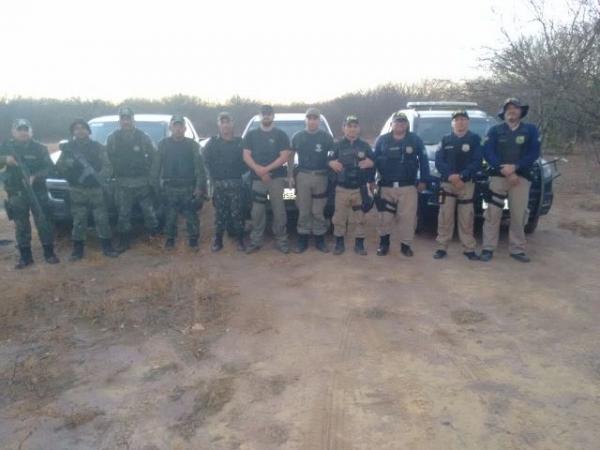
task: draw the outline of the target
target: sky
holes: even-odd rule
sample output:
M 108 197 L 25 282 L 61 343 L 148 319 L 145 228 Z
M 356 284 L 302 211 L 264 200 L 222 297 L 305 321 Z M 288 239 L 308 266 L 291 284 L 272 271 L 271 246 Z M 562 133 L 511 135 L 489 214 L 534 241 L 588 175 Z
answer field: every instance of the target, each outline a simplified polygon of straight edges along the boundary
M 348 92 L 372 88 L 385 83 L 410 83 L 429 78 L 460 80 L 485 73 L 480 60 L 488 48 L 502 45 L 501 28 L 513 33 L 531 26 L 525 2 L 513 0 L 445 0 L 392 1 L 370 0 L 356 1 L 222 0 L 213 2 L 181 0 L 170 2 L 111 0 L 78 0 L 3 2 L 0 18 L 2 61 L 0 68 L 0 97 L 100 98 L 117 102 L 130 97 L 160 98 L 176 94 L 186 94 L 217 102 L 236 96 L 271 102 L 314 101 L 330 99 Z M 555 11 L 565 4 L 556 0 Z

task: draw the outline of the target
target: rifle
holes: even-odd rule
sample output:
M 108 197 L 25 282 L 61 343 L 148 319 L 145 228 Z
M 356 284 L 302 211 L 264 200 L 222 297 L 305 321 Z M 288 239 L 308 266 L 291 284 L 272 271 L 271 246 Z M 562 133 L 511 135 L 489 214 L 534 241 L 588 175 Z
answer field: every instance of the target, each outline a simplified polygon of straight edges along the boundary
M 110 198 L 111 193 L 105 181 L 101 179 L 97 172 L 85 158 L 85 157 L 75 150 L 72 150 L 71 152 L 77 162 L 79 162 L 83 168 L 83 170 L 78 179 L 79 183 L 83 184 L 86 178 L 90 176 L 97 182 L 102 189 L 105 194 Z
M 39 202 L 39 200 L 30 183 L 31 174 L 30 174 L 29 170 L 22 159 L 17 152 L 13 152 L 13 156 L 17 162 L 17 166 L 22 176 L 21 179 L 22 183 L 31 205 L 31 208 L 41 225 L 49 228 L 50 226 L 46 216 Z

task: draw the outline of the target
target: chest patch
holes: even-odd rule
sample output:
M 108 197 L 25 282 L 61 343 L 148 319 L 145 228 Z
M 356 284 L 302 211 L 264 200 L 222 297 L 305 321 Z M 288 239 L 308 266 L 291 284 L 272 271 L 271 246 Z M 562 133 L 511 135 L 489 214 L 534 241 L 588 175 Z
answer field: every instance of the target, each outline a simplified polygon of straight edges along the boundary
M 360 160 L 361 159 L 365 158 L 365 152 L 361 151 L 360 150 L 357 154 L 357 156 Z
M 406 153 L 408 154 L 412 154 L 414 150 L 412 146 L 407 146 L 406 149 Z
M 321 144 L 316 144 L 315 148 L 315 152 L 319 153 L 323 151 Z
M 525 142 L 525 136 L 521 135 L 518 135 L 515 140 L 517 144 L 524 144 Z
M 467 152 L 470 151 L 470 145 L 466 143 L 462 145 L 462 150 L 463 152 Z
M 141 149 L 139 145 L 135 145 L 133 148 L 133 149 L 135 152 L 139 152 Z

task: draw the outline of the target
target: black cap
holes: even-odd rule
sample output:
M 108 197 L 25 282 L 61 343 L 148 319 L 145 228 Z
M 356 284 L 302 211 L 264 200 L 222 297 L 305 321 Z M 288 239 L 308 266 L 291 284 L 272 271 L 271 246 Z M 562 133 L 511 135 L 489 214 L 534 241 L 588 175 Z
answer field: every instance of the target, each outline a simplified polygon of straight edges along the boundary
M 21 128 L 27 128 L 29 131 L 32 128 L 31 123 L 29 120 L 22 118 L 13 121 L 12 127 L 15 131 Z
M 75 127 L 79 125 L 83 126 L 91 135 L 91 129 L 89 125 L 84 119 L 79 118 L 74 120 L 71 124 L 69 128 L 71 136 L 72 135 L 73 135 Z
M 521 109 L 521 118 L 524 118 L 527 114 L 529 109 L 529 105 L 522 103 L 519 99 L 515 98 L 509 98 L 504 101 L 501 109 L 498 113 L 498 117 L 502 120 L 504 120 L 505 113 L 508 106 L 511 105 Z
M 463 117 L 467 119 L 469 119 L 469 116 L 466 110 L 457 110 L 452 113 L 452 119 L 454 119 L 457 117 Z
M 224 111 L 219 113 L 217 118 L 218 122 L 227 121 L 232 121 L 232 117 L 231 117 L 230 113 Z
M 264 116 L 267 115 L 272 115 L 274 114 L 274 110 L 272 106 L 270 105 L 262 105 L 260 108 L 260 114 Z
M 359 124 L 359 120 L 357 116 L 353 115 L 349 115 L 345 118 L 344 122 L 344 126 L 345 125 L 352 123 Z
M 171 117 L 170 122 L 171 125 L 177 123 L 179 123 L 185 125 L 185 119 L 183 115 L 176 114 Z
M 128 107 L 121 107 L 118 112 L 119 117 L 128 117 L 132 118 L 134 117 L 134 113 L 132 109 Z

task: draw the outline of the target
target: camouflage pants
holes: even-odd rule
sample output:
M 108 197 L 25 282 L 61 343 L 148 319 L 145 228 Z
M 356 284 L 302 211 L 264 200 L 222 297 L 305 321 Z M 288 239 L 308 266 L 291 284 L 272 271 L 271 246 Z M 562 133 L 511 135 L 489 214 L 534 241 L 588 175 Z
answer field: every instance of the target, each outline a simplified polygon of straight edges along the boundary
M 36 191 L 35 194 L 45 216 L 45 220 L 34 212 L 27 194 L 18 192 L 8 194 L 7 206 L 10 210 L 11 217 L 15 224 L 15 239 L 19 247 L 31 247 L 32 231 L 30 220 L 30 212 L 33 217 L 40 241 L 44 245 L 51 245 L 54 241 L 54 228 L 50 213 L 48 194 L 45 190 L 43 191 Z
M 233 235 L 238 237 L 242 235 L 244 224 L 244 215 L 242 187 L 242 181 L 237 180 L 215 180 L 214 184 L 213 201 L 213 205 L 215 209 L 215 234 L 222 234 L 227 230 Z
M 165 234 L 167 238 L 174 239 L 177 235 L 177 225 L 179 213 L 183 214 L 186 220 L 187 233 L 189 238 L 198 238 L 200 225 L 199 221 L 198 212 L 200 208 L 192 206 L 192 200 L 194 187 L 164 187 L 165 209 Z
M 97 236 L 101 239 L 111 239 L 111 233 L 108 212 L 102 188 L 70 187 L 69 191 L 71 206 L 71 211 L 73 219 L 72 236 L 72 241 L 85 241 L 87 232 L 89 211 L 93 215 Z
M 131 231 L 131 217 L 132 209 L 135 204 L 139 204 L 143 215 L 144 224 L 147 230 L 153 230 L 158 227 L 158 223 L 154 209 L 150 185 L 132 186 L 126 186 L 117 184 L 116 189 L 116 201 L 118 208 L 118 216 L 117 231 L 120 233 L 127 233 Z

